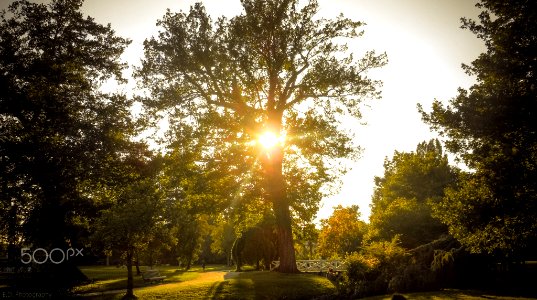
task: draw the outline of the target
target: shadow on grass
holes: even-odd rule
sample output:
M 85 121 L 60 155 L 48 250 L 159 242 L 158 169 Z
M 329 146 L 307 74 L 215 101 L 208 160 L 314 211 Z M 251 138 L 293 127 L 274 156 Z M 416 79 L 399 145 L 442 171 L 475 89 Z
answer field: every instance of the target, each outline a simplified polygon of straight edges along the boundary
M 206 298 L 205 296 L 204 300 L 217 299 L 218 296 L 216 295 L 220 295 L 220 296 L 224 294 L 224 292 L 223 292 L 226 285 L 229 285 L 229 282 L 225 281 L 221 281 L 223 282 L 216 282 L 212 285 L 211 286 L 207 293 Z
M 231 272 L 224 276 L 225 281 L 214 285 L 211 290 L 206 299 L 304 299 L 310 299 L 324 295 L 330 295 L 334 293 L 336 289 L 332 283 L 326 278 L 311 274 L 285 274 L 273 272 L 243 272 L 239 273 Z
M 402 293 L 406 298 L 410 300 L 438 300 L 442 299 L 451 300 L 476 300 L 483 299 L 506 300 L 510 300 L 517 299 L 521 300 L 528 299 L 535 299 L 537 298 L 530 297 L 512 296 L 502 295 L 492 292 L 485 292 L 473 290 L 443 290 L 439 291 L 426 292 L 410 293 Z M 377 296 L 362 298 L 365 300 L 380 300 L 391 299 L 391 295 L 384 295 L 382 296 Z
M 135 290 L 135 294 L 142 299 L 207 299 L 310 299 L 324 295 L 333 294 L 336 290 L 332 282 L 323 277 L 310 274 L 285 274 L 267 271 L 263 272 L 256 271 L 246 272 L 225 272 L 219 271 L 194 272 L 175 271 L 171 270 L 165 274 L 170 277 L 162 284 L 146 285 L 142 284 L 141 288 Z M 120 286 L 120 290 L 126 287 L 126 279 L 115 278 L 113 283 L 101 280 L 99 289 L 95 292 L 109 291 L 105 294 L 93 296 L 88 294 L 86 299 L 119 299 L 117 293 L 110 294 L 115 287 Z M 135 278 L 135 285 L 141 279 Z
M 91 282 L 75 287 L 73 291 L 80 294 L 118 290 L 126 289 L 127 283 L 127 270 L 124 268 L 97 266 L 95 267 L 81 267 L 80 269 L 90 278 Z M 155 267 L 163 275 L 167 277 L 162 283 L 154 283 L 144 282 L 141 276 L 134 274 L 133 278 L 134 288 L 146 287 L 151 286 L 156 286 L 160 284 L 172 283 L 176 283 L 191 280 L 197 277 L 199 273 L 191 270 L 179 270 L 174 266 L 164 266 L 160 267 Z M 142 272 L 148 269 L 147 267 L 142 267 Z

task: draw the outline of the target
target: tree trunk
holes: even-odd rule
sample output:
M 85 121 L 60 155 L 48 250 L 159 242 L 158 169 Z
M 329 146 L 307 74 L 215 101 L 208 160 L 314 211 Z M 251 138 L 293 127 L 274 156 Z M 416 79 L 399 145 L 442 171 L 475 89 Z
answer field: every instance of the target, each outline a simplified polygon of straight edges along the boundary
M 299 273 L 298 269 L 296 265 L 296 261 L 293 237 L 292 233 L 290 211 L 286 199 L 275 199 L 272 201 L 273 205 L 273 209 L 275 213 L 276 223 L 278 238 L 278 251 L 280 264 L 277 271 L 284 273 Z
M 281 145 L 277 144 L 273 149 L 268 150 L 264 157 L 265 176 L 268 200 L 272 203 L 273 209 L 275 215 L 278 238 L 278 252 L 280 264 L 277 271 L 284 273 L 299 273 L 296 262 L 289 204 L 286 191 L 285 182 L 283 175 L 283 149 Z M 271 130 L 276 134 L 280 134 L 282 118 L 282 112 L 273 111 L 269 112 L 268 127 L 267 129 Z
M 17 227 L 18 219 L 17 217 L 18 205 L 14 203 L 11 203 L 11 207 L 9 212 L 8 227 L 8 242 L 7 255 L 10 266 L 16 265 L 16 259 L 17 255 L 16 246 L 16 241 Z M 3 189 L 7 191 L 7 188 Z
M 187 260 L 186 270 L 188 270 L 186 271 L 190 270 L 192 262 L 192 257 L 189 257 Z
M 152 269 L 153 269 L 153 253 L 150 249 L 148 252 L 149 252 L 149 268 Z
M 232 264 L 231 252 L 229 251 L 226 252 L 227 265 L 229 268 Z
M 236 264 L 236 268 L 235 272 L 241 272 L 242 270 L 242 253 L 244 246 L 243 237 L 241 236 L 242 237 L 237 237 L 234 242 L 232 248 L 232 258 L 235 262 Z
M 139 262 L 139 255 L 137 250 L 136 257 L 135 265 L 136 267 L 136 274 L 137 276 L 141 275 L 140 267 Z
M 133 250 L 130 246 L 127 250 L 126 260 L 127 272 L 128 277 L 127 280 L 127 290 L 126 295 L 122 298 L 125 299 L 135 299 L 136 297 L 134 296 L 133 289 L 133 274 L 132 270 L 133 262 Z

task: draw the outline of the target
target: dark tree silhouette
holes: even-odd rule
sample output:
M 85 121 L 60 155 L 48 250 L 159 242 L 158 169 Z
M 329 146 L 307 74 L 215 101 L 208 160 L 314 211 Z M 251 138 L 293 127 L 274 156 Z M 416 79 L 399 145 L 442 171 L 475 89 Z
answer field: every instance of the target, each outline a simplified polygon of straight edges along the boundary
M 95 207 L 88 192 L 91 184 L 113 179 L 114 162 L 119 160 L 123 151 L 129 144 L 126 138 L 133 128 L 130 119 L 130 101 L 119 95 L 100 92 L 99 87 L 106 80 L 113 78 L 121 79 L 121 72 L 125 66 L 118 59 L 129 41 L 116 36 L 110 26 L 99 25 L 90 17 L 84 18 L 80 10 L 82 0 L 54 0 L 49 5 L 37 4 L 26 1 L 15 1 L 0 16 L 0 161 L 2 214 L 12 212 L 8 218 L 0 218 L 7 225 L 10 244 L 15 243 L 15 234 L 25 242 L 48 249 L 76 246 L 82 233 L 88 229 L 83 226 L 82 217 L 95 214 Z
M 462 175 L 459 187 L 450 190 L 438 210 L 438 215 L 449 227 L 450 232 L 473 252 L 506 253 L 518 252 L 533 243 L 537 237 L 537 180 L 537 126 L 535 120 L 537 109 L 536 71 L 537 67 L 537 3 L 533 1 L 518 1 L 482 0 L 476 5 L 483 10 L 478 21 L 463 19 L 463 28 L 469 29 L 485 42 L 487 50 L 469 65 L 462 66 L 466 72 L 477 77 L 477 83 L 468 90 L 460 89 L 458 95 L 445 106 L 438 101 L 434 103 L 431 113 L 423 113 L 424 120 L 445 137 L 447 149 L 455 153 L 472 171 Z

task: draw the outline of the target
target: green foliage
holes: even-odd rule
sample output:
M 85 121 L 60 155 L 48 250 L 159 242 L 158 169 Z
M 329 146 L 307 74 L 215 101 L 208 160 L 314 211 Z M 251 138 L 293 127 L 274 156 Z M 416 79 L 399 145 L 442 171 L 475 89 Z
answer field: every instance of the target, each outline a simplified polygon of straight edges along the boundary
M 246 237 L 246 243 L 243 254 L 244 262 L 255 265 L 257 269 L 263 268 L 268 270 L 272 261 L 278 259 L 277 246 L 277 241 L 278 241 L 276 232 L 275 221 L 273 217 L 269 217 L 247 232 Z
M 163 253 L 163 259 L 169 263 L 180 265 L 188 269 L 199 259 L 206 259 L 200 256 L 203 251 L 210 251 L 210 245 L 206 245 L 207 240 L 215 238 L 209 234 L 216 227 L 214 223 L 217 217 L 228 204 L 231 182 L 234 178 L 233 174 L 228 174 L 226 169 L 213 168 L 211 161 L 205 161 L 202 154 L 203 144 L 208 141 L 199 137 L 205 132 L 201 129 L 196 129 L 191 126 L 176 127 L 172 126 L 168 133 L 168 138 L 173 141 L 168 144 L 162 160 L 163 164 L 158 183 L 163 190 L 167 208 L 166 213 L 163 217 L 167 222 L 167 227 L 174 232 L 176 242 Z
M 210 227 L 208 223 L 208 216 L 204 215 L 180 214 L 175 221 L 177 226 L 177 243 L 174 247 L 174 252 L 181 265 L 187 270 L 191 268 L 192 264 L 200 258 L 202 248 L 201 247 L 205 237 L 209 234 Z
M 444 235 L 438 239 L 410 250 L 403 249 L 400 245 L 397 237 L 389 241 L 373 242 L 363 248 L 361 252 L 353 253 L 346 258 L 347 266 L 347 272 L 339 287 L 340 292 L 345 295 L 353 295 L 353 297 L 360 297 L 391 292 L 401 292 L 422 291 L 441 288 L 468 287 L 470 283 L 483 282 L 491 279 L 486 274 L 487 269 L 482 259 L 464 252 L 457 241 L 452 236 Z
M 190 127 L 199 132 L 197 145 L 202 149 L 200 159 L 206 162 L 206 169 L 225 170 L 230 174 L 228 184 L 222 186 L 231 205 L 246 201 L 261 201 L 271 204 L 275 215 L 283 270 L 295 271 L 291 216 L 296 215 L 305 220 L 311 220 L 326 189 L 321 188 L 332 183 L 339 173 L 329 161 L 353 156 L 358 148 L 352 145 L 350 134 L 338 129 L 338 117 L 342 115 L 360 116 L 359 104 L 363 99 L 378 96 L 377 89 L 380 83 L 367 77 L 365 73 L 370 69 L 382 66 L 386 63 L 385 55 L 376 55 L 373 51 L 365 53 L 362 59 L 356 59 L 349 53 L 344 41 L 361 35 L 359 29 L 362 24 L 340 16 L 333 20 L 314 18 L 319 8 L 316 0 L 299 7 L 298 1 L 274 1 L 244 0 L 242 13 L 230 19 L 222 17 L 214 21 L 209 17 L 201 3 L 194 4 L 188 13 L 168 11 L 158 23 L 162 29 L 157 36 L 145 41 L 145 57 L 140 68 L 136 73 L 141 83 L 150 93 L 144 102 L 155 117 L 164 111 L 176 133 Z M 269 129 L 287 136 L 285 144 L 268 151 L 253 143 L 262 131 Z M 178 137 L 173 133 L 171 141 Z
M 226 265 L 231 265 L 231 250 L 234 242 L 236 238 L 235 232 L 233 226 L 227 222 L 220 221 L 222 222 L 217 223 L 211 234 L 215 241 L 211 245 L 211 251 L 217 254 L 226 256 Z
M 403 246 L 410 249 L 432 241 L 448 231 L 439 220 L 433 218 L 431 206 L 438 202 L 444 195 L 444 189 L 454 184 L 456 178 L 456 170 L 449 165 L 447 157 L 444 153 L 438 140 L 432 140 L 428 142 L 423 142 L 418 145 L 415 152 L 396 152 L 391 160 L 386 159 L 384 166 L 384 176 L 375 178 L 376 185 L 372 200 L 372 212 L 370 218 L 370 231 L 367 238 L 389 240 L 399 234 Z
M 111 27 L 98 24 L 90 17 L 85 18 L 80 11 L 82 0 L 55 0 L 46 5 L 22 1 L 14 1 L 6 11 L 0 13 L 0 143 L 0 189 L 2 214 L 10 212 L 9 218 L 1 218 L 1 234 L 8 234 L 10 243 L 27 242 L 42 247 L 57 246 L 63 248 L 69 240 L 72 246 L 82 244 L 80 234 L 87 230 L 87 217 L 95 217 L 96 204 L 82 188 L 115 179 L 115 165 L 131 145 L 127 138 L 133 130 L 129 109 L 131 102 L 122 95 L 99 92 L 100 85 L 107 80 L 115 79 L 122 81 L 121 73 L 125 66 L 118 59 L 130 41 L 116 36 Z
M 158 183 L 158 175 L 161 170 L 162 161 L 160 157 L 150 157 L 145 159 L 139 155 L 128 157 L 121 167 L 125 171 L 136 171 L 128 174 L 129 181 L 121 184 L 111 185 L 103 187 L 104 192 L 94 193 L 92 197 L 103 197 L 98 201 L 107 203 L 107 208 L 100 211 L 99 216 L 93 225 L 91 239 L 94 253 L 99 249 L 109 253 L 113 250 L 119 252 L 126 263 L 127 269 L 127 292 L 126 297 L 133 297 L 134 281 L 132 267 L 135 260 L 139 263 L 139 258 L 144 254 L 149 254 L 151 265 L 154 252 L 158 252 L 164 245 L 173 243 L 173 229 L 167 226 L 168 220 L 164 219 L 169 209 L 165 202 L 165 194 Z
M 358 206 L 354 205 L 349 207 L 345 207 L 338 205 L 334 210 L 331 216 L 327 219 L 321 220 L 321 229 L 319 233 L 317 249 L 318 255 L 324 258 L 343 257 L 347 254 L 353 252 L 358 251 L 362 245 L 363 237 L 366 231 L 366 224 L 359 219 L 360 215 Z
M 94 233 L 93 240 L 97 243 L 102 243 L 107 249 L 120 249 L 124 251 L 131 248 L 140 248 L 149 243 L 159 226 L 163 226 L 163 222 L 160 218 L 164 209 L 163 202 L 162 192 L 157 190 L 155 184 L 150 180 L 145 180 L 133 183 L 117 192 L 113 205 L 108 209 L 102 211 L 100 216 L 94 227 Z
M 399 242 L 396 237 L 390 241 L 374 242 L 364 247 L 362 251 L 353 253 L 346 257 L 347 269 L 345 276 L 344 283 L 340 288 L 341 293 L 352 295 L 354 297 L 363 297 L 369 295 L 386 293 L 384 292 L 388 291 L 390 281 L 395 277 L 402 272 L 408 260 L 408 255 L 405 249 L 399 246 Z
M 468 90 L 460 89 L 458 95 L 445 105 L 438 101 L 434 102 L 431 113 L 422 112 L 424 120 L 447 139 L 446 143 L 447 149 L 454 152 L 472 171 L 462 176 L 460 185 L 451 190 L 437 209 L 436 215 L 449 226 L 450 232 L 473 252 L 498 253 L 506 254 L 520 251 L 534 244 L 537 236 L 536 217 L 537 208 L 536 187 L 537 145 L 535 115 L 537 108 L 535 84 L 537 53 L 536 3 L 532 1 L 513 1 L 483 0 L 477 4 L 482 10 L 478 21 L 463 19 L 463 27 L 470 30 L 485 42 L 487 50 L 469 65 L 462 66 L 468 74 L 477 77 L 477 83 Z
M 317 257 L 316 252 L 316 248 L 320 231 L 320 230 L 316 228 L 316 224 L 312 223 L 304 223 L 300 224 L 297 224 L 294 231 L 295 235 L 295 247 L 297 254 L 297 259 L 302 260 L 308 260 L 313 259 Z

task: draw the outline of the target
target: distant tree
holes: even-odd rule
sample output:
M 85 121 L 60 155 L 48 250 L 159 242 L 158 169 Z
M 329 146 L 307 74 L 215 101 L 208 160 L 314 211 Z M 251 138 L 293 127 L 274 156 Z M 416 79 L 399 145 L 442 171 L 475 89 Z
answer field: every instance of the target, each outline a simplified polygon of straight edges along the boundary
M 449 191 L 437 208 L 436 215 L 449 226 L 449 231 L 472 252 L 499 253 L 507 254 L 520 251 L 537 240 L 537 180 L 537 126 L 535 120 L 537 109 L 536 71 L 537 67 L 537 3 L 533 1 L 517 1 L 481 0 L 476 6 L 482 10 L 478 21 L 462 19 L 463 28 L 470 30 L 485 42 L 487 50 L 469 65 L 462 65 L 467 74 L 476 76 L 477 83 L 468 90 L 460 89 L 458 95 L 445 105 L 438 101 L 434 101 L 431 113 L 422 112 L 424 121 L 446 138 L 446 147 L 468 166 L 470 171 L 462 175 L 459 185 Z
M 206 161 L 202 155 L 202 145 L 208 141 L 204 138 L 205 129 L 185 125 L 179 127 L 172 124 L 167 136 L 173 141 L 166 145 L 166 153 L 163 158 L 162 176 L 160 177 L 159 184 L 164 192 L 168 209 L 165 217 L 168 222 L 168 226 L 174 230 L 178 242 L 172 246 L 170 251 L 175 261 L 180 263 L 188 270 L 201 254 L 203 244 L 213 226 L 210 223 L 211 219 L 219 215 L 223 206 L 227 205 L 226 193 L 230 189 L 226 185 L 228 176 L 225 170 L 221 170 L 211 167 L 212 162 Z
M 346 158 L 357 151 L 349 136 L 338 128 L 338 117 L 345 114 L 360 117 L 359 104 L 364 98 L 377 97 L 379 83 L 366 77 L 367 70 L 385 65 L 385 56 L 368 51 L 362 59 L 355 59 L 342 41 L 360 36 L 362 23 L 352 21 L 341 16 L 334 20 L 314 18 L 319 8 L 316 0 L 299 5 L 298 0 L 242 0 L 243 12 L 232 19 L 220 18 L 215 22 L 210 19 L 201 3 L 194 5 L 188 14 L 168 12 L 158 23 L 163 29 L 158 36 L 145 41 L 145 59 L 137 75 L 151 94 L 145 104 L 154 110 L 166 112 L 171 123 L 188 123 L 208 130 L 208 143 L 203 145 L 205 155 L 220 159 L 226 165 L 231 159 L 239 163 L 228 168 L 230 172 L 246 169 L 242 174 L 243 179 L 254 173 L 262 174 L 263 196 L 273 207 L 277 229 L 281 272 L 297 272 L 293 242 L 291 210 L 292 202 L 288 194 L 288 177 L 294 170 L 293 163 L 307 175 L 304 185 L 309 185 L 308 190 L 320 193 L 320 185 L 333 181 L 335 168 L 328 163 L 329 158 Z M 284 146 L 278 143 L 270 150 L 264 150 L 252 143 L 265 130 L 278 134 L 288 133 Z M 301 199 L 314 202 L 321 197 Z
M 129 41 L 115 35 L 111 27 L 98 24 L 90 17 L 85 18 L 80 11 L 82 0 L 54 0 L 47 4 L 38 4 L 23 0 L 13 2 L 6 11 L 0 12 L 0 132 L 0 209 L 3 216 L 1 227 L 6 229 L 10 245 L 22 242 L 49 249 L 83 246 L 80 241 L 81 234 L 87 234 L 84 218 L 95 215 L 98 209 L 87 191 L 91 185 L 97 185 L 113 179 L 113 170 L 131 144 L 128 139 L 134 128 L 130 119 L 130 100 L 121 95 L 105 93 L 99 90 L 102 83 L 110 79 L 122 80 L 121 73 L 125 66 L 118 60 Z
M 209 232 L 208 217 L 207 215 L 198 215 L 187 213 L 176 215 L 179 219 L 173 220 L 177 225 L 177 243 L 174 247 L 176 256 L 185 270 L 189 270 L 194 262 L 198 260 L 200 256 L 204 239 Z
M 316 248 L 320 230 L 316 226 L 313 222 L 305 222 L 297 225 L 298 228 L 295 231 L 296 236 L 295 238 L 296 242 L 297 258 L 300 259 L 314 259 L 316 256 L 315 250 Z
M 199 256 L 198 262 L 201 263 L 205 262 L 207 264 L 223 264 L 230 265 L 227 256 L 231 247 L 222 243 L 231 240 L 231 244 L 234 240 L 233 229 L 228 226 L 223 226 L 215 216 L 209 216 L 208 229 L 206 234 L 203 238 L 203 241 L 201 247 L 201 252 Z M 220 248 L 220 246 L 228 247 L 226 248 Z M 225 235 L 231 233 L 231 235 Z
M 235 232 L 233 226 L 228 222 L 222 221 L 217 224 L 215 229 L 211 233 L 213 237 L 214 241 L 211 245 L 211 250 L 213 253 L 222 254 L 226 257 L 226 266 L 232 266 L 231 256 L 231 252 L 233 245 L 233 243 L 236 238 Z
M 133 274 L 132 269 L 134 260 L 139 252 L 144 250 L 158 238 L 165 236 L 166 228 L 166 220 L 162 219 L 165 208 L 162 191 L 158 191 L 158 185 L 150 178 L 143 178 L 134 182 L 129 185 L 110 193 L 113 196 L 109 200 L 113 202 L 112 206 L 108 209 L 102 211 L 100 216 L 97 220 L 93 227 L 93 236 L 94 244 L 104 245 L 104 249 L 119 251 L 125 260 L 127 269 L 127 290 L 125 298 L 129 299 L 135 297 L 133 291 Z M 160 239 L 161 244 L 167 241 Z
M 322 257 L 325 258 L 337 257 L 342 258 L 349 253 L 359 251 L 362 244 L 364 235 L 366 232 L 366 223 L 359 219 L 360 215 L 358 205 L 353 205 L 349 207 L 345 207 L 338 205 L 330 217 L 326 219 L 321 220 L 321 229 L 319 235 L 317 249 L 318 254 Z
M 369 234 L 372 238 L 388 241 L 399 235 L 399 239 L 402 246 L 408 249 L 430 242 L 447 233 L 447 227 L 432 216 L 432 205 L 440 201 L 444 195 L 444 189 L 454 184 L 456 180 L 456 170 L 449 165 L 448 159 L 442 148 L 439 141 L 435 139 L 418 144 L 415 152 L 395 152 L 391 160 L 386 159 L 384 165 L 384 177 L 375 177 L 375 190 L 372 198 Z

